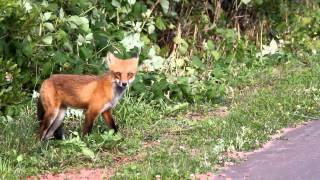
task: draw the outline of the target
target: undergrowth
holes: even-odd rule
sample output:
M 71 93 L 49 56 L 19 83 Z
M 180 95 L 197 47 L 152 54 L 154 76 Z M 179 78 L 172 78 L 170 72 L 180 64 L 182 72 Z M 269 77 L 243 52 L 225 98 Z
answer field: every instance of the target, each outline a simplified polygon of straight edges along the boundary
M 277 133 L 281 128 L 291 126 L 306 120 L 310 120 L 319 117 L 320 99 L 319 75 L 320 67 L 319 63 L 310 60 L 308 64 L 293 63 L 264 69 L 266 73 L 258 73 L 251 76 L 250 82 L 244 83 L 238 91 L 231 93 L 228 99 L 218 106 L 226 106 L 228 112 L 226 116 L 220 117 L 209 113 L 215 110 L 217 106 L 210 103 L 198 104 L 172 104 L 160 101 L 148 102 L 144 100 L 130 97 L 125 97 L 115 111 L 116 123 L 120 125 L 120 133 L 116 134 L 108 130 L 101 119 L 97 120 L 92 134 L 87 137 L 81 137 L 81 119 L 69 116 L 65 121 L 65 126 L 67 133 L 67 138 L 63 141 L 56 141 L 40 142 L 37 137 L 38 129 L 38 123 L 35 119 L 33 102 L 23 107 L 23 113 L 16 119 L 2 119 L 0 125 L 2 132 L 0 136 L 0 173 L 2 178 L 16 178 L 51 172 L 59 172 L 70 169 L 76 169 L 94 167 L 114 167 L 115 179 L 135 177 L 150 178 L 158 175 L 162 177 L 175 178 L 181 177 L 188 178 L 191 174 L 216 171 L 218 166 L 233 160 L 223 154 L 229 150 L 246 151 L 261 147 L 269 138 L 271 134 Z M 190 113 L 200 113 L 201 119 L 193 119 Z M 130 158 L 134 160 L 119 164 L 116 160 Z

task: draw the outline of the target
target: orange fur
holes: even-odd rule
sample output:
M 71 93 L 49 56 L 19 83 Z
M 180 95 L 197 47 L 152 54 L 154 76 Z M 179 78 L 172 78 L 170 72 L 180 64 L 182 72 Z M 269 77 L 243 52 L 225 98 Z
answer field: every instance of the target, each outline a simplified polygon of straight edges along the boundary
M 46 139 L 50 138 L 56 134 L 55 131 L 61 126 L 66 108 L 70 107 L 86 109 L 85 117 L 85 121 L 82 133 L 87 134 L 91 131 L 94 121 L 101 112 L 106 123 L 111 128 L 116 129 L 112 116 L 112 109 L 117 103 L 129 85 L 133 80 L 137 71 L 138 59 L 134 58 L 123 60 L 116 57 L 109 52 L 106 59 L 110 71 L 102 76 L 84 75 L 78 75 L 56 74 L 45 80 L 42 85 L 40 91 L 40 100 L 44 113 L 40 120 L 40 135 L 41 139 Z

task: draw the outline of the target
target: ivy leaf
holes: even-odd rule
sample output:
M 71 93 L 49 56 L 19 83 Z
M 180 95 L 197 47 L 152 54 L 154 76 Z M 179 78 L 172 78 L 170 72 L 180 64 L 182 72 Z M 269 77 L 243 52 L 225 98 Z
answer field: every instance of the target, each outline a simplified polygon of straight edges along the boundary
M 47 45 L 51 45 L 52 43 L 53 38 L 52 37 L 50 34 L 49 36 L 47 36 L 41 40 Z
M 169 7 L 169 1 L 167 0 L 160 0 L 160 4 L 163 10 L 163 11 L 165 14 L 168 13 Z

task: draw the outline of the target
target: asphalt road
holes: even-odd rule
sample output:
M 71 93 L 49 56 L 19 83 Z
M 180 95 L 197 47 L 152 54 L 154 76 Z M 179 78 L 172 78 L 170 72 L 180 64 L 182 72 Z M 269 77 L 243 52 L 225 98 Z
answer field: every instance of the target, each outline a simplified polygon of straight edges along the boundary
M 239 164 L 229 168 L 223 172 L 221 172 L 227 176 L 218 178 L 216 179 L 249 180 L 320 180 L 320 120 L 311 122 L 306 125 L 289 132 L 273 142 L 272 146 L 260 152 L 249 155 L 247 160 Z

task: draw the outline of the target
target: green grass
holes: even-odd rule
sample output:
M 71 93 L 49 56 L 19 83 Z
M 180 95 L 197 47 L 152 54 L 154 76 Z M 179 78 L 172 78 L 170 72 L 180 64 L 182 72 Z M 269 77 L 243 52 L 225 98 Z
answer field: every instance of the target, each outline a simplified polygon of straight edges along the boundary
M 15 119 L 1 119 L 0 124 L 2 131 L 0 135 L 0 178 L 16 178 L 50 172 L 60 172 L 67 169 L 79 169 L 85 167 L 113 167 L 116 173 L 115 179 L 138 177 L 144 179 L 149 179 L 159 175 L 164 178 L 176 179 L 189 178 L 191 174 L 208 172 L 217 170 L 217 166 L 229 161 L 235 161 L 223 153 L 228 150 L 246 151 L 258 148 L 268 141 L 271 134 L 277 133 L 281 128 L 291 126 L 306 120 L 314 119 L 320 116 L 320 64 L 315 62 L 307 64 L 294 63 L 281 66 L 270 66 L 259 70 L 246 77 L 240 76 L 231 82 L 235 88 L 229 94 L 228 98 L 220 105 L 227 106 L 230 114 L 224 117 L 208 115 L 217 106 L 209 103 L 191 105 L 183 104 L 169 104 L 157 101 L 147 102 L 141 99 L 126 97 L 116 109 L 115 116 L 120 127 L 120 134 L 114 136 L 111 131 L 107 131 L 102 120 L 98 119 L 93 130 L 93 134 L 88 137 L 80 137 L 81 129 L 81 121 L 70 118 L 65 120 L 68 136 L 65 141 L 51 141 L 44 143 L 37 139 L 38 124 L 35 119 L 33 102 L 24 107 L 21 116 Z M 186 115 L 191 112 L 201 113 L 201 119 L 195 120 Z M 116 164 L 114 158 L 122 159 L 123 163 Z

